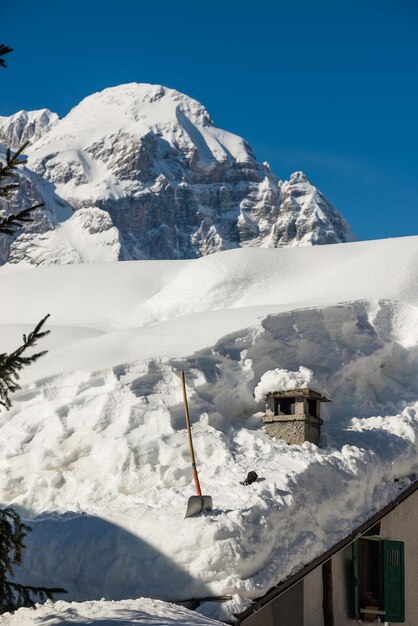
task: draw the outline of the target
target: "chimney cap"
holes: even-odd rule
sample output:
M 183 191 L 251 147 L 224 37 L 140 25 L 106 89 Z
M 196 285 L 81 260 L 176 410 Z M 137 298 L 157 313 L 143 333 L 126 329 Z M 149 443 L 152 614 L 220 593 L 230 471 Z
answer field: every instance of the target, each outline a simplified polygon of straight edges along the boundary
M 266 399 L 270 397 L 279 398 L 305 397 L 318 400 L 321 402 L 330 402 L 332 401 L 320 393 L 309 388 L 296 388 L 298 389 L 284 390 L 280 391 L 268 392 L 265 396 Z

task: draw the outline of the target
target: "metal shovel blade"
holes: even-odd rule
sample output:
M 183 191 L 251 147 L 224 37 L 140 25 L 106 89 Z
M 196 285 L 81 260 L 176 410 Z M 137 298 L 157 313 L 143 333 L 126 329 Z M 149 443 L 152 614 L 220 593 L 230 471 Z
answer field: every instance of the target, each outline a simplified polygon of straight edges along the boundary
M 212 496 L 202 495 L 204 496 L 191 496 L 188 501 L 187 509 L 185 517 L 186 518 L 196 515 L 203 511 L 211 511 L 213 507 Z

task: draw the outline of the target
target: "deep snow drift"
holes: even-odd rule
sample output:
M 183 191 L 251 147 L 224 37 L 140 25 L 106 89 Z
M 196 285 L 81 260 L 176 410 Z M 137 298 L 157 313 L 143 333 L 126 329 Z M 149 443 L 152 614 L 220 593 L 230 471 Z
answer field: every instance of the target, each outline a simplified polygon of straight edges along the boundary
M 10 297 L 1 312 L 0 346 L 10 351 L 41 316 L 51 312 L 51 335 L 43 343 L 51 352 L 23 375 L 24 389 L 16 395 L 12 411 L 0 413 L 1 502 L 19 507 L 33 528 L 18 579 L 37 584 L 60 584 L 69 590 L 71 600 L 118 599 L 146 596 L 172 600 L 231 595 L 221 613 L 208 601 L 199 608 L 207 615 L 231 614 L 325 550 L 395 496 L 418 469 L 416 436 L 418 429 L 418 237 L 308 248 L 234 250 L 191 261 L 155 261 L 63 266 L 16 271 L 8 265 L 0 270 L 0 290 Z M 322 445 L 289 446 L 269 438 L 263 431 L 259 413 L 264 406 L 252 396 L 264 373 L 281 367 L 288 379 L 308 373 L 300 367 L 312 370 L 311 386 L 334 401 L 325 408 Z M 214 498 L 212 514 L 184 520 L 187 499 L 193 492 L 179 374 L 185 368 L 197 458 L 203 490 Z M 257 471 L 260 480 L 246 488 L 239 483 L 251 469 Z

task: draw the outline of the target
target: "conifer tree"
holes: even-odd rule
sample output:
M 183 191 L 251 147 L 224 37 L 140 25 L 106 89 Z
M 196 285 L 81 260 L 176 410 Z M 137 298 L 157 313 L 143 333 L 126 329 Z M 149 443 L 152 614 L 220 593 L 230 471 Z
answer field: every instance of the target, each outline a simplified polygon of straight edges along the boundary
M 14 566 L 20 564 L 24 545 L 23 540 L 31 528 L 22 522 L 18 513 L 12 508 L 0 509 L 0 613 L 12 611 L 22 606 L 34 606 L 35 602 L 53 598 L 53 593 L 66 593 L 65 589 L 57 588 L 39 587 L 23 585 L 9 580 L 14 574 Z M 19 375 L 22 368 L 33 363 L 46 353 L 46 350 L 30 354 L 29 351 L 36 346 L 38 340 L 46 336 L 50 331 L 44 329 L 44 324 L 50 315 L 46 315 L 28 335 L 23 334 L 23 342 L 18 348 L 9 354 L 4 353 L 0 354 L 0 405 L 8 410 L 11 406 L 11 394 L 20 389 Z M 10 198 L 19 186 L 16 171 L 17 167 L 27 162 L 21 156 L 28 143 L 25 143 L 13 154 L 7 149 L 5 163 L 0 163 L 0 198 Z M 0 217 L 0 234 L 11 235 L 23 224 L 32 220 L 32 212 L 43 204 L 39 204 L 28 208 L 23 209 L 16 214 L 5 217 Z M 13 50 L 7 46 L 0 44 L 0 67 L 6 67 L 3 56 Z
M 0 355 L 0 405 L 8 409 L 11 407 L 10 394 L 20 389 L 19 381 L 19 373 L 22 368 L 35 362 L 48 351 L 44 350 L 30 355 L 26 354 L 27 350 L 36 346 L 36 341 L 49 334 L 50 330 L 43 330 L 44 325 L 49 316 L 49 313 L 38 323 L 33 331 L 27 335 L 23 334 L 23 343 L 13 352 L 9 354 L 4 353 Z
M 14 154 L 7 148 L 6 155 L 6 163 L 0 163 L 0 198 L 9 199 L 13 193 L 18 189 L 19 183 L 15 182 L 17 166 L 26 164 L 26 159 L 21 157 L 22 153 L 27 146 L 29 142 L 25 142 Z M 13 235 L 17 227 L 25 223 L 33 220 L 31 213 L 36 209 L 43 206 L 43 202 L 31 207 L 23 209 L 16 214 L 0 218 L 0 233 L 9 235 Z
M 18 514 L 12 508 L 0 509 L 0 613 L 11 612 L 20 607 L 33 607 L 36 601 L 44 601 L 47 599 L 54 599 L 53 593 L 65 593 L 64 589 L 59 588 L 39 587 L 24 585 L 7 580 L 6 575 L 13 576 L 13 567 L 21 562 L 22 551 L 25 547 L 23 541 L 26 535 L 31 529 L 22 522 Z

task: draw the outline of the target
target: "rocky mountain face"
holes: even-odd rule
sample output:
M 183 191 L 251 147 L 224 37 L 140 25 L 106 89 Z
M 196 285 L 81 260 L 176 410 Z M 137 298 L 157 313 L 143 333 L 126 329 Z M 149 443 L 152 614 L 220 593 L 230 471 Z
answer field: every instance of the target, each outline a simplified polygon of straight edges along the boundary
M 59 120 L 59 116 L 48 109 L 43 109 L 29 112 L 22 110 L 11 116 L 0 116 L 0 141 L 12 150 L 17 150 L 24 142 L 35 142 L 53 127 Z
M 1 262 L 58 263 L 103 260 L 194 258 L 220 250 L 242 246 L 271 247 L 345 242 L 353 239 L 350 226 L 301 172 L 294 173 L 288 182 L 280 182 L 267 165 L 258 163 L 245 140 L 215 126 L 206 110 L 201 104 L 177 91 L 160 86 L 133 83 L 101 91 L 86 98 L 62 120 L 49 111 L 21 112 L 8 118 L 0 118 L 0 141 L 14 148 L 27 140 L 32 141 L 27 150 L 28 164 L 24 171 L 26 201 L 45 201 L 45 208 L 39 210 L 34 223 L 12 240 L 0 244 Z M 3 211 L 11 211 L 13 207 L 3 203 Z M 22 207 L 23 197 L 14 199 Z
M 317 245 L 347 242 L 354 239 L 348 224 L 316 187 L 314 187 L 303 172 L 295 172 L 291 176 L 289 181 L 279 183 L 281 193 L 280 200 L 280 212 L 273 238 L 275 246 L 280 245 L 296 246 L 303 245 Z

